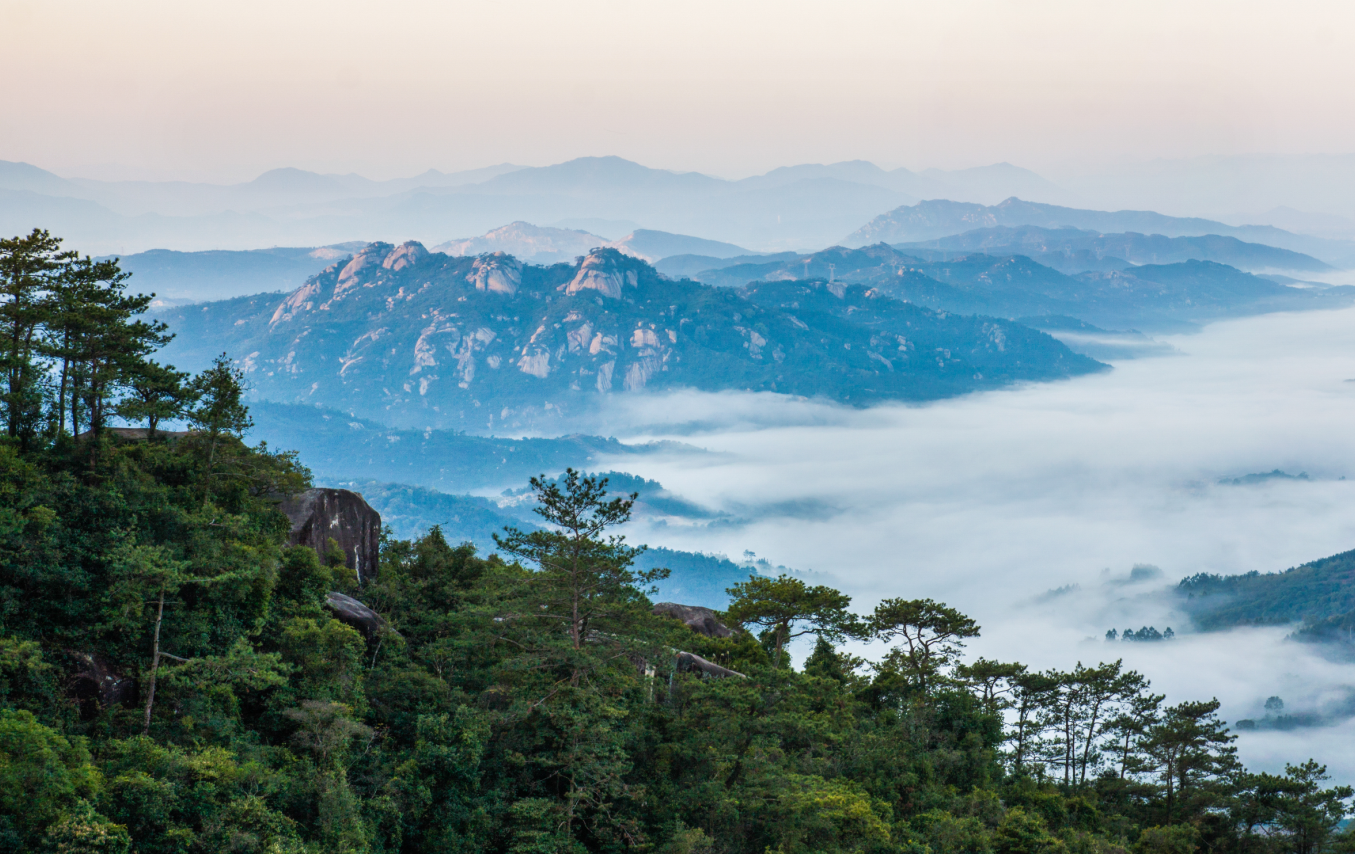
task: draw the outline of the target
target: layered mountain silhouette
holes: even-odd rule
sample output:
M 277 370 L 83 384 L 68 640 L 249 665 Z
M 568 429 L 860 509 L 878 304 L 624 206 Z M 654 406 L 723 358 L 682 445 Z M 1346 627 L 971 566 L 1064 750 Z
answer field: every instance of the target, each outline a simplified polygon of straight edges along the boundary
M 543 264 L 569 260 L 602 246 L 610 247 L 651 263 L 672 255 L 700 253 L 707 257 L 723 258 L 748 254 L 749 250 L 727 243 L 692 236 L 640 228 L 615 241 L 582 230 L 539 226 L 520 221 L 494 229 L 479 237 L 445 242 L 434 247 L 434 251 L 441 251 L 451 255 L 476 255 L 504 251 L 527 263 Z
M 394 425 L 488 429 L 529 427 L 594 409 L 606 396 L 682 388 L 763 391 L 825 398 L 851 404 L 939 398 L 1021 381 L 1063 378 L 1104 368 L 1041 332 L 1007 320 L 952 314 L 896 300 L 878 289 L 819 281 L 764 284 L 744 291 L 664 278 L 646 263 L 612 248 L 595 249 L 577 263 L 533 266 L 501 253 L 471 257 L 447 256 L 410 241 L 399 246 L 378 242 L 331 266 L 289 295 L 261 295 L 170 310 L 161 314 L 178 336 L 163 355 L 183 369 L 205 363 L 224 349 L 244 367 L 255 393 L 266 399 L 356 410 Z
M 549 166 L 525 167 L 508 164 L 456 173 L 431 171 L 405 179 L 377 182 L 358 175 L 324 175 L 291 168 L 273 170 L 245 183 L 221 185 L 171 181 L 98 181 L 64 178 L 28 164 L 0 162 L 0 232 L 19 233 L 41 224 L 91 252 L 128 254 L 158 247 L 177 250 L 242 249 L 273 245 L 314 246 L 346 241 L 354 235 L 410 235 L 431 245 L 455 235 L 475 235 L 517 220 L 570 229 L 582 222 L 627 221 L 651 230 L 690 235 L 765 251 L 823 247 L 884 211 L 925 198 L 947 197 L 989 204 L 1015 194 L 1057 202 L 1067 195 L 1036 174 L 1007 163 L 956 172 L 885 170 L 863 161 L 796 166 L 739 181 L 651 168 L 617 157 L 587 157 Z M 707 249 L 688 248 L 681 251 L 715 255 Z
M 1191 260 L 1213 261 L 1249 271 L 1283 271 L 1305 273 L 1325 273 L 1333 271 L 1333 267 L 1309 255 L 1220 235 L 1169 237 L 1159 234 L 1148 235 L 1130 232 L 1106 234 L 1073 228 L 1013 227 L 1000 226 L 979 229 L 930 241 L 895 244 L 895 248 L 925 259 L 938 259 L 977 252 L 988 254 L 1020 254 L 1065 273 L 1117 270 L 1135 265 L 1176 263 Z
M 1310 255 L 1325 263 L 1344 268 L 1355 262 L 1355 244 L 1287 232 L 1271 226 L 1257 225 L 1233 226 L 1207 219 L 1174 217 L 1150 211 L 1099 211 L 1032 202 L 1012 197 L 992 206 L 948 200 L 933 200 L 902 206 L 876 217 L 841 241 L 844 246 L 857 247 L 878 243 L 907 244 L 936 240 L 977 230 L 1031 226 L 1052 230 L 1077 229 L 1103 234 L 1126 233 L 1171 237 L 1219 235 Z
M 1320 289 L 1291 287 L 1214 262 L 1193 260 L 1171 264 L 1150 264 L 1082 273 L 1072 277 L 1021 255 L 998 256 L 975 252 L 928 258 L 883 244 L 857 249 L 835 247 L 816 253 L 782 259 L 757 259 L 695 274 L 695 278 L 712 285 L 735 288 L 749 286 L 749 282 L 782 281 L 822 277 L 846 284 L 861 284 L 900 300 L 943 311 L 1013 318 L 1032 316 L 1072 316 L 1102 327 L 1165 331 L 1186 329 L 1217 319 L 1276 311 L 1337 307 L 1355 302 L 1355 288 L 1346 286 Z

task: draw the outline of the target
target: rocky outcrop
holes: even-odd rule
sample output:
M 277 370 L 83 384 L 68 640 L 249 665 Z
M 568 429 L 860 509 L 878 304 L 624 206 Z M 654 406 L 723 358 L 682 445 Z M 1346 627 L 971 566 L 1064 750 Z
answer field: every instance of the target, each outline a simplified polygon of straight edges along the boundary
M 676 667 L 679 672 L 700 674 L 703 678 L 728 678 L 733 677 L 747 679 L 745 675 L 713 663 L 698 655 L 688 652 L 678 652 L 676 659 Z
M 313 548 L 323 559 L 327 552 L 329 539 L 336 540 L 345 555 L 345 565 L 356 571 L 360 581 L 365 582 L 375 576 L 378 562 L 381 525 L 380 515 L 358 494 L 344 489 L 315 488 L 284 500 L 280 508 L 292 523 L 288 543 Z
M 720 622 L 715 612 L 711 609 L 699 606 L 691 606 L 668 602 L 654 604 L 652 614 L 678 619 L 698 634 L 714 638 L 727 638 L 732 636 L 735 632 Z
M 428 257 L 430 253 L 419 241 L 407 241 L 394 249 L 384 260 L 381 265 L 384 269 L 398 272 L 406 267 L 414 265 Z
M 363 603 L 342 593 L 331 592 L 326 595 L 325 604 L 338 620 L 360 631 L 369 638 L 375 637 L 388 629 L 388 624 L 382 616 Z
M 367 245 L 343 267 L 339 274 L 335 293 L 337 294 L 363 276 L 364 272 L 382 266 L 387 258 L 394 252 L 394 247 L 390 243 L 376 242 Z
M 503 252 L 495 252 L 475 258 L 471 271 L 466 277 L 468 282 L 474 285 L 477 290 L 505 294 L 511 296 L 517 293 L 522 277 L 522 263 L 515 258 Z
M 573 279 L 563 287 L 567 294 L 572 295 L 585 290 L 595 290 L 605 296 L 617 299 L 621 298 L 624 286 L 636 287 L 638 280 L 637 262 L 614 249 L 603 248 L 594 250 L 585 258 Z
M 69 675 L 68 690 L 79 706 L 82 718 L 87 720 L 95 717 L 107 708 L 128 703 L 135 699 L 137 691 L 136 680 L 116 671 L 101 657 L 96 654 L 77 651 L 67 651 L 75 665 Z

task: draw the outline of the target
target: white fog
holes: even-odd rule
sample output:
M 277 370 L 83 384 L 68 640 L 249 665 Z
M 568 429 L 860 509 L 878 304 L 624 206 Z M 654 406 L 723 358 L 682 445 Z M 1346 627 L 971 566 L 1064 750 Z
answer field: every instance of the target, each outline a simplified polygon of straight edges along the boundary
M 970 654 L 1059 668 L 1122 657 L 1174 701 L 1219 697 L 1227 721 L 1258 715 L 1266 697 L 1279 694 L 1290 708 L 1332 712 L 1348 703 L 1347 686 L 1355 690 L 1355 665 L 1329 662 L 1274 628 L 1190 635 L 1187 619 L 1173 611 L 1165 589 L 1192 573 L 1272 572 L 1349 549 L 1355 532 L 1355 310 L 1267 316 L 1212 325 L 1197 334 L 1162 338 L 1178 355 L 1118 362 L 1110 372 L 1066 382 L 1030 386 L 917 406 L 882 406 L 859 410 L 760 395 L 679 394 L 609 413 L 610 432 L 627 441 L 673 438 L 709 450 L 707 455 L 626 460 L 626 467 L 686 497 L 752 520 L 747 526 L 640 529 L 631 539 L 677 548 L 740 555 L 747 549 L 772 563 L 825 573 L 866 611 L 882 596 L 934 597 L 975 616 L 984 627 Z M 1354 721 L 1339 726 L 1241 734 L 1238 753 L 1249 766 L 1282 770 L 1282 763 L 1318 755 L 1340 780 L 1355 777 Z M 1145 625 L 1176 628 L 1180 637 L 1165 644 L 1107 644 L 1105 631 Z M 1218 480 L 1277 469 L 1309 479 L 1222 486 Z M 1135 563 L 1161 567 L 1160 579 L 1127 583 Z

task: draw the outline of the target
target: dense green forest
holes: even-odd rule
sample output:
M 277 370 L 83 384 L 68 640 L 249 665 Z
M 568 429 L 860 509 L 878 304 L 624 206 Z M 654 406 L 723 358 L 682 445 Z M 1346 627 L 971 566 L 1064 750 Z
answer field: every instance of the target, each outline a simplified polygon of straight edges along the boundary
M 225 357 L 193 377 L 152 361 L 165 330 L 139 319 L 146 302 L 127 296 L 117 264 L 81 260 L 41 232 L 0 242 L 0 492 L 0 850 L 67 852 L 779 852 L 912 852 L 916 854 L 1168 854 L 1350 850 L 1352 840 L 1337 831 L 1352 790 L 1330 785 L 1316 761 L 1293 765 L 1284 776 L 1245 772 L 1212 700 L 1166 705 L 1144 678 L 1114 662 L 1056 672 L 963 657 L 980 626 L 952 608 L 929 600 L 889 599 L 859 616 L 844 593 L 791 578 L 753 577 L 730 588 L 729 638 L 708 637 L 652 610 L 646 592 L 664 571 L 635 569 L 637 552 L 613 534 L 632 508 L 599 480 L 574 474 L 535 482 L 542 527 L 503 532 L 491 557 L 446 542 L 436 527 L 414 540 L 385 539 L 376 579 L 361 586 L 340 557 L 288 546 L 279 500 L 310 480 L 291 454 L 248 444 L 241 375 Z M 358 598 L 383 616 L 364 632 L 336 618 L 324 603 L 334 591 Z M 886 652 L 869 664 L 843 650 L 848 638 L 876 640 Z M 145 439 L 110 432 L 113 416 L 146 426 Z M 157 425 L 182 419 L 190 429 L 167 435 Z

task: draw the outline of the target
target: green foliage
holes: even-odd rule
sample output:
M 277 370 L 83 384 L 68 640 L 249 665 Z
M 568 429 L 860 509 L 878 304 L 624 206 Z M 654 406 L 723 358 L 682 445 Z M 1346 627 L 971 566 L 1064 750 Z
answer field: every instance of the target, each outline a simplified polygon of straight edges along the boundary
M 732 600 L 726 612 L 730 619 L 741 625 L 762 628 L 771 648 L 774 664 L 780 664 L 785 645 L 795 638 L 812 633 L 839 641 L 857 632 L 857 621 L 847 610 L 851 598 L 835 590 L 822 586 L 810 586 L 795 577 L 783 575 L 774 579 L 757 575 L 728 589 Z
M 97 813 L 87 801 L 79 800 L 48 829 L 43 847 L 53 854 L 129 854 L 132 841 L 125 827 L 113 823 Z
M 29 711 L 0 709 L 0 812 L 9 817 L 12 826 L 22 838 L 33 838 L 79 798 L 95 796 L 101 780 L 82 742 L 71 740 L 41 723 Z

